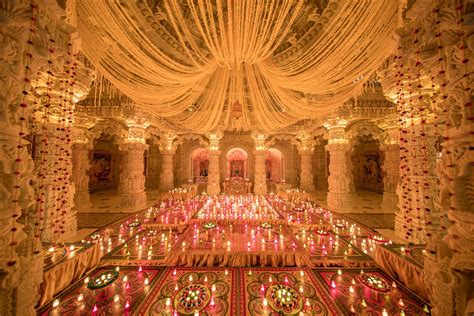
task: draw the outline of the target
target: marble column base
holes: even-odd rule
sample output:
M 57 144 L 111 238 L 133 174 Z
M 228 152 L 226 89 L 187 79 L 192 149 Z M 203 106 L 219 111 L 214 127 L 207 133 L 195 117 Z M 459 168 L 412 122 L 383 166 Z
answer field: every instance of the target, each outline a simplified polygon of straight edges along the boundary
M 146 192 L 139 192 L 141 193 L 131 194 L 122 194 L 121 197 L 121 206 L 134 209 L 137 210 L 145 208 L 146 206 L 147 201 Z
M 327 205 L 329 210 L 343 213 L 347 213 L 350 212 L 352 205 L 352 194 L 350 193 L 340 193 L 328 192 L 327 199 Z

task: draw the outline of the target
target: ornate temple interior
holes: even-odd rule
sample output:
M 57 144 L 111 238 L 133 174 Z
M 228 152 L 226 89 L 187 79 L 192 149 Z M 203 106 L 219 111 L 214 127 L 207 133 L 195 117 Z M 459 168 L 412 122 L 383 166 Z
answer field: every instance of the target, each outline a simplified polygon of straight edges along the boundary
M 119 0 L 1 0 L 0 13 L 0 315 L 474 315 L 474 116 L 473 97 L 474 1 L 468 0 Z

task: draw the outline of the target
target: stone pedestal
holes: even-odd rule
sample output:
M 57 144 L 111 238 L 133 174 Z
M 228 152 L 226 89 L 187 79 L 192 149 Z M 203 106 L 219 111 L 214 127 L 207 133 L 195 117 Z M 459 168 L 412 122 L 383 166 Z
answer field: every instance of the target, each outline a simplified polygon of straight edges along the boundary
M 123 143 L 119 145 L 122 154 L 121 171 L 118 192 L 121 196 L 121 205 L 125 207 L 130 207 L 137 210 L 146 207 L 145 179 L 144 172 L 144 155 L 145 151 L 148 147 L 148 145 L 143 143 Z
M 208 151 L 209 159 L 209 171 L 208 175 L 207 194 L 210 195 L 216 195 L 220 193 L 221 192 L 220 183 L 220 172 L 219 167 L 220 163 L 219 163 L 221 152 L 219 151 L 210 150 Z
M 343 143 L 331 143 L 325 146 L 330 155 L 329 166 L 328 189 L 327 204 L 329 209 L 334 211 L 343 212 L 347 211 L 347 209 L 351 207 L 352 199 L 354 192 L 351 154 L 352 146 L 348 141 Z
M 174 151 L 162 151 L 161 154 L 161 163 L 162 161 L 161 170 L 160 185 L 160 189 L 166 191 L 170 190 L 174 188 L 173 162 L 173 159 Z
M 381 207 L 384 212 L 391 213 L 397 212 L 398 208 L 398 196 L 396 190 L 400 179 L 399 175 L 400 163 L 400 151 L 399 147 L 398 142 L 395 144 L 383 144 L 380 148 L 384 156 L 384 160 L 382 165 L 383 175 L 383 182 L 384 188 L 383 195 L 383 199 Z
M 91 166 L 90 161 L 90 152 L 92 148 L 92 142 L 86 143 L 74 143 L 72 150 L 72 162 L 73 166 L 72 181 L 75 186 L 75 202 L 76 210 L 81 211 L 86 211 L 91 209 L 92 205 L 90 200 L 89 187 L 89 171 Z

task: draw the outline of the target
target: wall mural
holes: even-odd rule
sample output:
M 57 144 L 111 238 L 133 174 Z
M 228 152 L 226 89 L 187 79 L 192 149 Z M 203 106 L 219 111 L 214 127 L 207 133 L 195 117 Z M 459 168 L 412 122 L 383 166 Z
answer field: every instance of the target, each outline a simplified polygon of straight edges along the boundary
M 104 182 L 112 181 L 113 176 L 112 163 L 113 162 L 112 158 L 112 154 L 108 152 L 101 151 L 99 152 L 94 152 L 93 155 L 92 164 L 90 170 L 90 182 L 92 185 L 97 184 Z
M 379 192 L 383 192 L 383 186 L 381 164 L 380 154 L 377 152 L 367 152 L 357 155 L 356 159 L 357 163 L 355 167 L 355 181 L 358 188 Z

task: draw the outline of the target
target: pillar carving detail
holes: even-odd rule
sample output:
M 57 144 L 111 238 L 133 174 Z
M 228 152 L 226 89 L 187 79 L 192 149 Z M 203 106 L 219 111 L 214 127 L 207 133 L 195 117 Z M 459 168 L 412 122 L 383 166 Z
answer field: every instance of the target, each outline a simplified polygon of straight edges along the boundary
M 329 164 L 328 191 L 327 202 L 329 209 L 337 211 L 344 212 L 347 208 L 351 206 L 352 198 L 354 191 L 354 187 L 352 171 L 352 160 L 351 158 L 352 146 L 344 130 L 344 127 L 331 127 L 329 130 L 329 138 L 328 143 L 325 147 L 329 154 Z
M 209 158 L 209 168 L 207 190 L 207 194 L 211 195 L 215 195 L 221 193 L 220 182 L 220 168 L 219 170 L 220 163 L 220 159 L 221 151 L 219 151 L 219 140 L 223 137 L 223 133 L 219 132 L 213 132 L 215 133 L 210 133 L 206 135 L 209 140 L 208 152 Z
M 267 195 L 267 189 L 265 169 L 265 153 L 267 149 L 265 142 L 266 135 L 262 133 L 255 132 L 251 134 L 251 135 L 254 140 L 255 145 L 255 149 L 253 153 L 255 161 L 255 174 L 254 193 L 257 195 Z
M 386 131 L 386 136 L 385 141 L 381 144 L 380 149 L 384 158 L 382 166 L 383 174 L 383 198 L 381 207 L 384 211 L 392 213 L 398 211 L 398 200 L 397 189 L 400 179 L 400 149 L 398 141 L 399 141 L 399 131 L 397 127 Z
M 299 144 L 297 147 L 301 160 L 300 177 L 300 189 L 307 191 L 314 191 L 314 182 L 312 167 L 312 162 L 314 145 L 315 143 L 313 138 L 306 134 L 301 135 L 296 136 L 299 140 Z
M 121 196 L 121 205 L 125 207 L 130 207 L 134 209 L 140 209 L 146 207 L 146 202 L 144 164 L 144 159 L 145 151 L 148 147 L 148 145 L 143 143 L 134 143 L 127 142 L 119 144 L 119 148 L 122 153 L 121 169 L 119 186 L 118 191 Z
M 88 210 L 93 206 L 90 200 L 89 185 L 89 171 L 91 166 L 90 157 L 90 153 L 93 147 L 92 137 L 88 133 L 87 129 L 81 128 L 74 128 L 73 131 L 74 138 L 74 143 L 72 147 L 72 181 L 75 187 L 75 205 L 77 210 Z
M 160 190 L 170 190 L 174 188 L 173 160 L 173 157 L 176 151 L 175 138 L 176 140 L 177 135 L 170 133 L 164 135 L 161 139 L 160 145 L 161 161 L 162 162 L 160 180 Z

